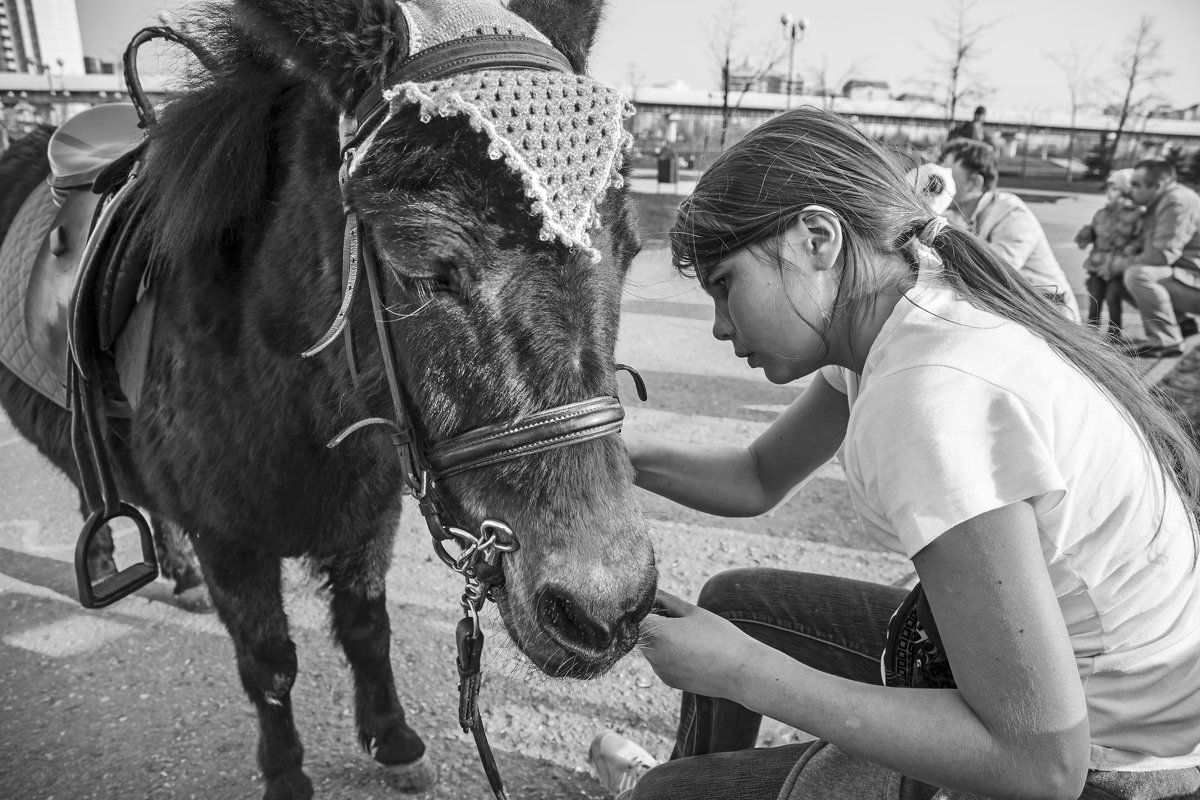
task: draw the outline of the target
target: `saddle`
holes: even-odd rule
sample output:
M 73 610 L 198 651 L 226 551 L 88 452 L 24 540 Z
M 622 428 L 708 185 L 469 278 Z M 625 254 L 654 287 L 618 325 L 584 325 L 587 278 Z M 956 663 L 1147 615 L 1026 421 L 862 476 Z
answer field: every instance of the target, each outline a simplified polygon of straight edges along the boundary
M 137 218 L 128 203 L 145 143 L 133 104 L 109 104 L 88 109 L 64 123 L 53 135 L 47 148 L 52 172 L 47 182 L 59 208 L 35 259 L 25 296 L 24 317 L 29 344 L 41 361 L 65 381 L 72 361 L 78 366 L 101 358 L 110 389 L 105 398 L 106 416 L 128 418 L 140 394 L 149 345 L 149 324 L 128 325 L 137 310 L 142 318 L 152 316 L 153 300 L 140 310 L 137 303 L 145 288 L 146 260 L 131 249 Z M 122 336 L 128 326 L 133 339 Z

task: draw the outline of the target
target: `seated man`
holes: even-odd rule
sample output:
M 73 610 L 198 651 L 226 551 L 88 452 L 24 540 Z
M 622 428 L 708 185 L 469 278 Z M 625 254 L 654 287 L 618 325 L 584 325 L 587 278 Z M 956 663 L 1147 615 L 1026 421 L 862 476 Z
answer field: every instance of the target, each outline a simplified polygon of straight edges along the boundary
M 1140 357 L 1157 358 L 1180 355 L 1183 336 L 1179 314 L 1200 312 L 1200 195 L 1177 182 L 1175 169 L 1169 162 L 1161 160 L 1144 160 L 1136 165 L 1131 185 L 1131 194 L 1135 203 L 1146 206 L 1141 253 L 1125 271 L 1125 287 L 1141 314 L 1146 335 L 1146 340 L 1133 343 L 1129 353 Z
M 996 190 L 998 171 L 995 149 L 982 141 L 959 139 L 950 142 L 942 151 L 941 163 L 951 169 L 955 188 L 954 202 L 947 216 L 951 223 L 972 231 L 989 243 L 998 256 L 1035 287 L 1056 295 L 1070 312 L 1069 316 L 1078 322 L 1080 317 L 1075 297 L 1063 271 L 1055 257 L 1040 223 L 1023 201 L 1014 194 Z

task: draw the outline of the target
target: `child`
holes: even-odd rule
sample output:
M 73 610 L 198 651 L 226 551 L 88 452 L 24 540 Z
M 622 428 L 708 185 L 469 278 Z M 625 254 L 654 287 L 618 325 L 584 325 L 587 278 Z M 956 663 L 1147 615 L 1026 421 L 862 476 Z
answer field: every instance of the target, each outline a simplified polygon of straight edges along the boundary
M 1106 183 L 1107 204 L 1096 212 L 1091 223 L 1082 227 L 1074 239 L 1081 249 L 1092 248 L 1084 263 L 1084 268 L 1087 273 L 1086 286 L 1089 297 L 1088 323 L 1099 328 L 1102 303 L 1108 308 L 1109 322 L 1106 335 L 1117 344 L 1124 339 L 1122 331 L 1122 307 L 1124 296 L 1122 273 L 1140 251 L 1143 228 L 1143 209 L 1132 202 L 1130 194 L 1133 169 L 1123 169 L 1112 172 Z
M 777 385 L 809 378 L 799 398 L 749 447 L 689 445 L 645 436 L 627 425 L 625 439 L 638 485 L 692 508 L 730 517 L 764 514 L 838 451 L 864 533 L 911 559 L 921 583 L 912 592 L 863 581 L 766 569 L 734 570 L 711 579 L 694 605 L 660 591 L 660 612 L 644 623 L 642 653 L 662 680 L 685 693 L 673 760 L 643 772 L 644 752 L 609 734 L 598 737 L 591 757 L 613 790 L 634 777 L 633 800 L 672 798 L 848 798 L 1081 797 L 1188 798 L 1200 789 L 1200 583 L 1194 516 L 1200 495 L 1200 457 L 1173 416 L 1157 404 L 1123 357 L 1059 314 L 1052 302 L 1016 275 L 977 237 L 930 215 L 884 151 L 842 119 L 804 107 L 765 122 L 721 155 L 681 206 L 671 237 L 675 265 L 698 278 L 715 303 L 714 335 Z M 763 713 L 820 738 L 812 743 L 750 750 Z

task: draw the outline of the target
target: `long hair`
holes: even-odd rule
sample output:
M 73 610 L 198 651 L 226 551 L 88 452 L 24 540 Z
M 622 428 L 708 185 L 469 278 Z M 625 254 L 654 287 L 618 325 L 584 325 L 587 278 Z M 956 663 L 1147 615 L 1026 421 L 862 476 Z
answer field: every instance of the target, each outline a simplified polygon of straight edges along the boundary
M 824 338 L 832 325 L 864 315 L 883 290 L 908 289 L 915 281 L 918 263 L 917 236 L 931 218 L 895 162 L 879 145 L 841 119 L 815 108 L 803 107 L 764 122 L 719 157 L 681 206 L 670 234 L 673 262 L 679 271 L 705 281 L 705 272 L 732 253 L 752 246 L 784 268 L 778 245 L 782 234 L 796 224 L 805 206 L 821 205 L 836 213 L 843 225 L 845 245 L 844 268 L 830 318 L 821 334 Z M 1200 550 L 1196 521 L 1200 506 L 1200 455 L 1180 420 L 1145 386 L 1130 364 L 1087 327 L 1066 320 L 1049 297 L 1027 283 L 973 234 L 947 227 L 931 243 L 942 263 L 941 280 L 972 305 L 1020 325 L 1041 338 L 1063 359 L 1099 387 L 1137 432 L 1162 469 L 1163 479 L 1177 489 L 1188 511 L 1195 545 Z M 871 253 L 901 256 L 911 268 L 904 275 L 867 270 Z

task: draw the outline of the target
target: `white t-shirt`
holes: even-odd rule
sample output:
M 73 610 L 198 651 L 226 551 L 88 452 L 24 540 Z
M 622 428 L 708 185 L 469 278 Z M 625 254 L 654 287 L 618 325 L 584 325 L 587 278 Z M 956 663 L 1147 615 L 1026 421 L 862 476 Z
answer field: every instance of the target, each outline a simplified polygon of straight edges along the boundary
M 841 454 L 852 499 L 865 530 L 888 548 L 911 557 L 952 526 L 1020 499 L 1034 507 L 1045 559 L 1071 639 L 1085 693 L 1091 729 L 1091 768 L 1136 771 L 1200 766 L 1200 567 L 1193 568 L 1193 539 L 1184 506 L 1131 427 L 1102 392 L 1028 330 L 969 305 L 944 286 L 925 276 L 897 305 L 871 349 L 861 376 L 843 368 L 827 367 L 821 373 L 832 386 L 847 394 L 852 409 Z

